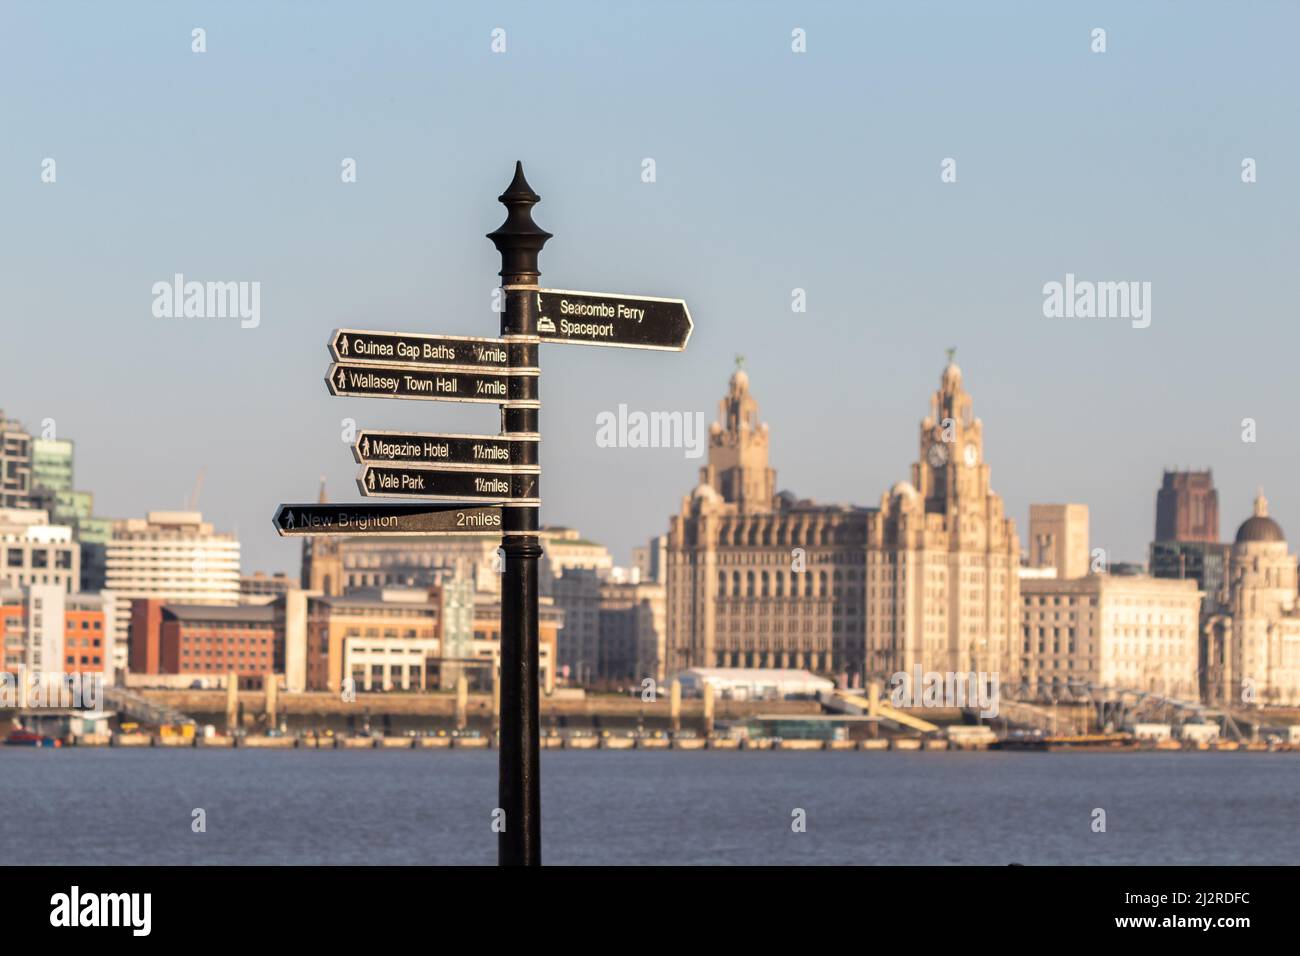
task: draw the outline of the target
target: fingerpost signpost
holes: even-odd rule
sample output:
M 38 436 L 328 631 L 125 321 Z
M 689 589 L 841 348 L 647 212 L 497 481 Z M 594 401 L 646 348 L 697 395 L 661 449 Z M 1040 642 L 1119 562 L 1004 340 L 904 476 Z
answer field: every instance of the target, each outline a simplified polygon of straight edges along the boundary
M 499 339 L 355 329 L 335 329 L 327 344 L 332 359 L 325 380 L 330 395 L 499 404 L 502 430 L 495 436 L 362 430 L 351 449 L 361 468 L 357 481 L 362 496 L 419 499 L 400 503 L 282 504 L 272 520 L 281 536 L 501 535 L 504 564 L 501 604 L 499 782 L 499 808 L 504 815 L 497 843 L 500 865 L 540 865 L 538 561 L 543 553 L 539 538 L 540 472 L 538 455 L 540 398 L 538 353 L 540 343 L 580 344 L 677 351 L 684 349 L 693 325 L 684 300 L 539 288 L 538 254 L 551 236 L 532 220 L 532 207 L 539 201 L 517 163 L 513 180 L 498 200 L 508 209 L 504 223 L 488 236 L 500 252 L 503 301 Z

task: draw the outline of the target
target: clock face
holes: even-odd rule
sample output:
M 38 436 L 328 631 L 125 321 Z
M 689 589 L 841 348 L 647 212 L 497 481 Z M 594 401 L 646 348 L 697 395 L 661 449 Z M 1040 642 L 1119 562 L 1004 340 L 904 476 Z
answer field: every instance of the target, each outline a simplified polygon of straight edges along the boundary
M 964 449 L 964 458 L 965 464 L 969 467 L 973 467 L 978 463 L 979 457 L 978 450 L 974 444 L 967 444 Z
M 927 458 L 929 462 L 933 467 L 938 468 L 942 467 L 948 462 L 948 451 L 944 444 L 936 442 L 929 447 L 927 454 Z

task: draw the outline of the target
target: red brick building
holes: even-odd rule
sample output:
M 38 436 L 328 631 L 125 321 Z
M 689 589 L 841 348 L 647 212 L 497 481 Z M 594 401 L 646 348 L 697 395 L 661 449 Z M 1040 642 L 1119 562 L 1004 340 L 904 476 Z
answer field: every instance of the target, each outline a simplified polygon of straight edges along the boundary
M 138 599 L 132 602 L 130 669 L 133 673 L 168 674 L 223 675 L 233 671 L 241 677 L 261 677 L 270 672 L 283 673 L 283 644 L 278 641 L 274 607 L 265 605 L 257 606 L 186 605 L 155 599 Z
M 1219 522 L 1218 499 L 1211 471 L 1165 471 L 1157 497 L 1155 541 L 1160 542 L 1194 542 L 1215 543 L 1219 542 Z

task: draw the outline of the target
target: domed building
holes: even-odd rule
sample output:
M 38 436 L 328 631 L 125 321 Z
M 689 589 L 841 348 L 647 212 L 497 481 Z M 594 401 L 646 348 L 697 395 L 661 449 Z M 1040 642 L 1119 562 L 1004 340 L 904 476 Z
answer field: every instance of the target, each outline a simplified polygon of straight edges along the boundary
M 1205 625 L 1204 654 L 1205 695 L 1208 702 L 1234 706 L 1260 704 L 1300 706 L 1300 609 L 1297 605 L 1297 561 L 1289 551 L 1281 526 L 1268 514 L 1268 503 L 1261 490 L 1255 501 L 1253 514 L 1240 525 L 1231 550 L 1227 585 L 1220 597 L 1222 612 L 1211 616 Z
M 738 362 L 719 407 L 719 420 L 710 428 L 707 464 L 700 471 L 700 482 L 670 520 L 667 548 L 667 627 L 665 671 L 670 675 L 692 667 L 807 669 L 829 677 L 862 668 L 864 643 L 864 564 L 867 509 L 814 504 L 787 491 L 776 493 L 776 472 L 769 464 L 769 429 L 759 418 L 748 375 Z
M 1253 514 L 1239 528 L 1236 534 L 1234 544 L 1242 546 L 1242 555 L 1253 552 L 1264 553 L 1259 549 L 1246 549 L 1246 545 L 1271 544 L 1285 544 L 1285 536 L 1276 521 L 1268 515 L 1268 503 L 1261 490 L 1255 501 Z M 1271 549 L 1275 554 L 1277 549 Z

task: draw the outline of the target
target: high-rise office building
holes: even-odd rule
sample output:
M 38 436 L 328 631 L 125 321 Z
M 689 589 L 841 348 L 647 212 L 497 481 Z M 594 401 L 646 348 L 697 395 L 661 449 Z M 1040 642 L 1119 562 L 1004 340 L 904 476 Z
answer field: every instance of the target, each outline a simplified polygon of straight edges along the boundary
M 31 483 L 33 492 L 43 491 L 48 493 L 71 492 L 74 485 L 73 444 L 70 440 L 56 439 L 34 438 L 31 444 Z M 56 512 L 54 518 L 60 516 Z
M 105 587 L 106 547 L 112 531 L 112 520 L 94 516 L 94 497 L 92 492 L 75 490 L 74 442 L 63 439 L 36 438 L 31 441 L 30 506 L 45 510 L 49 515 L 51 524 L 69 527 L 80 550 L 80 589 L 84 591 L 99 591 Z
M 0 409 L 0 508 L 31 508 L 32 438 L 20 422 L 6 418 Z
M 79 590 L 81 581 L 81 550 L 73 539 L 73 530 L 67 526 L 49 524 L 47 512 L 37 508 L 0 509 L 0 586 L 14 588 L 36 585 L 55 585 L 67 594 Z
M 232 605 L 240 603 L 240 544 L 233 534 L 219 533 L 196 512 L 149 512 L 146 518 L 114 521 L 111 540 L 107 544 L 105 574 L 108 588 L 117 596 L 117 666 L 125 668 L 131 618 L 131 601 L 141 598 L 161 598 L 177 604 Z

